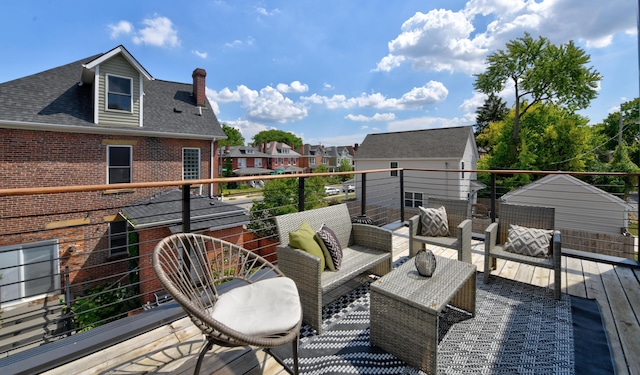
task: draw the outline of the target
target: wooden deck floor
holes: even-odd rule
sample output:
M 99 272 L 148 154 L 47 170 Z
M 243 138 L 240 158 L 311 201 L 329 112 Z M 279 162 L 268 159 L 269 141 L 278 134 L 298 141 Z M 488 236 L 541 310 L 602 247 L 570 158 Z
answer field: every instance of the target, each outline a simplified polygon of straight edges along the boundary
M 638 318 L 640 314 L 640 270 L 572 258 L 563 257 L 562 289 L 564 293 L 597 300 L 601 308 L 609 338 L 618 375 L 640 374 L 640 324 Z M 46 373 L 51 374 L 175 374 L 192 373 L 198 352 L 203 342 L 198 330 L 185 318 L 74 362 L 59 367 Z M 203 365 L 203 373 L 220 375 L 233 374 L 256 374 L 274 375 L 288 374 L 276 361 L 262 350 L 245 348 L 215 348 L 207 356 Z M 549 270 L 516 263 L 498 260 L 498 269 L 492 274 L 548 288 L 552 278 Z M 407 228 L 401 228 L 394 233 L 394 258 L 408 255 L 408 239 Z M 479 271 L 483 271 L 483 242 L 474 243 L 473 260 Z M 457 257 L 453 250 L 438 249 L 435 254 L 452 258 Z

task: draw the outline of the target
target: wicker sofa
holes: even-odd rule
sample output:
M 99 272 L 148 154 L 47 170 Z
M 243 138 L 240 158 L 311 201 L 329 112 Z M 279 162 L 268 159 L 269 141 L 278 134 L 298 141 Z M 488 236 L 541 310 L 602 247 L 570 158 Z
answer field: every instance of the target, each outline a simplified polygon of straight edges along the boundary
M 322 317 L 323 295 L 366 271 L 381 276 L 391 271 L 392 267 L 392 231 L 371 225 L 352 223 L 346 203 L 327 207 L 278 216 L 275 217 L 280 243 L 277 249 L 278 267 L 286 276 L 294 280 L 298 289 L 303 310 L 303 321 L 316 330 L 318 334 L 322 334 Z M 342 267 L 337 271 L 320 270 L 320 259 L 302 250 L 289 246 L 289 233 L 298 229 L 303 222 L 307 222 L 315 232 L 325 223 L 334 231 L 343 250 Z
M 450 248 L 458 250 L 458 260 L 470 263 L 472 262 L 471 251 L 472 226 L 470 201 L 466 200 L 458 200 L 428 197 L 425 207 L 432 208 L 445 207 L 449 229 L 451 235 L 447 237 L 434 237 L 421 235 L 422 231 L 422 227 L 419 214 L 414 216 L 409 219 L 409 236 L 410 234 L 409 249 L 410 257 L 415 256 L 420 249 L 426 244 Z

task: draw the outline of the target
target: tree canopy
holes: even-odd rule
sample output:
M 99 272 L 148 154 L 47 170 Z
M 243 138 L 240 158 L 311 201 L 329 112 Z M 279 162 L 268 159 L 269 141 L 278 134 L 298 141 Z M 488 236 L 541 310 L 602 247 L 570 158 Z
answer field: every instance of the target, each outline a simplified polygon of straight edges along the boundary
M 293 133 L 275 129 L 268 130 L 262 131 L 254 135 L 253 140 L 253 144 L 257 145 L 261 143 L 276 142 L 281 142 L 291 146 L 291 145 L 296 149 L 300 147 L 303 143 L 302 139 L 298 137 Z
M 503 121 L 493 123 L 479 136 L 486 136 L 486 140 L 493 152 L 479 163 L 479 167 L 486 168 L 502 168 L 528 170 L 550 170 L 583 171 L 594 161 L 592 134 L 591 130 L 588 125 L 588 119 L 556 105 L 539 103 L 530 107 L 530 112 L 522 121 L 522 136 L 518 139 L 516 147 L 520 150 L 516 155 L 510 152 L 513 148 L 516 141 L 511 137 L 515 114 L 515 110 L 511 110 Z
M 514 107 L 512 138 L 517 141 L 520 136 L 520 118 L 534 106 L 540 103 L 551 103 L 563 107 L 572 112 L 587 107 L 592 99 L 597 96 L 597 86 L 602 77 L 593 67 L 588 67 L 590 56 L 572 42 L 562 45 L 553 45 L 547 38 L 541 37 L 535 39 L 525 32 L 524 37 L 508 42 L 505 50 L 499 50 L 487 57 L 488 66 L 485 72 L 476 75 L 475 89 L 486 94 L 499 93 L 505 89 L 508 82 L 512 83 L 514 88 Z M 515 154 L 518 150 L 513 148 L 510 153 Z
M 223 123 L 222 126 L 223 131 L 227 137 L 227 139 L 221 139 L 218 143 L 220 147 L 229 146 L 242 146 L 245 144 L 245 140 L 241 133 L 239 129 L 229 126 Z
M 476 123 L 474 131 L 478 147 L 487 147 L 487 143 L 482 138 L 478 137 L 492 122 L 502 121 L 509 112 L 506 106 L 506 102 L 494 93 L 490 93 L 482 106 L 477 108 L 476 113 Z
M 630 157 L 636 164 L 640 164 L 638 156 L 640 149 L 640 123 L 638 123 L 640 116 L 639 110 L 640 98 L 636 98 L 621 104 L 620 110 L 609 114 L 602 122 L 594 126 L 594 130 L 600 137 L 598 141 L 599 149 L 606 160 L 608 157 L 608 151 L 614 150 L 620 145 L 622 141 L 626 143 Z

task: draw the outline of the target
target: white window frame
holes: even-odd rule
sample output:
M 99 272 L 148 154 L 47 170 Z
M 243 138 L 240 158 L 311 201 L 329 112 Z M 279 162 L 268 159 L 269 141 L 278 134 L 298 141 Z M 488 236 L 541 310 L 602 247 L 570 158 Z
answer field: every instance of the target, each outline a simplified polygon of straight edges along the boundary
M 247 166 L 247 159 L 245 158 L 237 158 L 237 167 L 240 168 L 246 168 Z
M 133 159 L 132 154 L 133 154 L 131 145 L 107 145 L 106 160 L 106 168 L 107 166 L 106 176 L 107 184 L 124 183 L 132 183 L 132 167 Z M 129 163 L 128 167 L 129 171 L 129 182 L 111 182 L 110 173 L 111 169 L 119 168 L 123 168 L 126 166 L 112 166 L 110 159 L 110 152 L 109 152 L 111 148 L 129 148 Z
M 110 74 L 105 74 L 105 111 L 113 111 L 129 113 L 133 113 L 133 80 L 131 77 L 127 77 L 118 75 Z M 130 93 L 128 94 L 129 98 L 129 110 L 125 109 L 109 108 L 109 95 L 127 96 L 127 94 L 116 92 L 111 92 L 110 88 L 110 84 L 109 79 L 112 77 L 117 78 L 124 79 L 129 81 L 129 87 Z
M 196 180 L 200 179 L 201 159 L 201 152 L 200 148 L 188 147 L 182 147 L 182 180 Z M 187 162 L 193 162 L 193 156 L 187 157 L 185 154 L 193 151 L 197 151 L 197 155 L 195 159 L 195 165 L 191 165 L 187 166 Z
M 128 248 L 129 244 L 128 239 L 129 229 L 126 220 L 122 220 L 120 221 L 115 221 L 109 222 L 108 232 L 109 248 L 110 256 L 120 255 L 124 254 L 128 254 Z M 125 229 L 124 233 L 121 232 L 113 233 L 112 225 L 117 224 L 125 224 Z M 114 241 L 123 237 L 124 237 L 125 241 L 124 247 L 121 247 L 114 251 L 115 246 Z
M 9 302 L 0 300 L 0 307 L 4 307 L 36 300 L 49 295 L 55 295 L 60 293 L 61 284 L 60 277 L 59 244 L 58 240 L 47 240 L 36 242 L 0 247 L 0 251 L 4 254 L 12 252 L 18 252 L 18 265 L 13 270 L 17 271 L 18 280 L 11 280 L 5 275 L 4 280 L 0 280 L 0 286 L 3 282 L 7 284 L 11 284 L 18 282 L 19 294 L 16 299 Z M 30 249 L 45 246 L 51 246 L 51 271 L 47 276 L 51 277 L 54 290 L 39 295 L 27 296 L 25 283 L 30 280 L 25 280 L 26 267 L 25 262 L 25 256 L 24 252 Z M 3 271 L 6 275 L 9 272 Z
M 418 208 L 420 206 L 424 206 L 424 197 L 425 197 L 424 193 L 415 191 L 406 191 L 404 192 L 403 203 L 404 207 L 414 208 Z M 406 203 L 411 202 L 410 205 Z M 420 196 L 419 198 L 416 196 Z
M 261 167 L 263 166 L 262 159 L 260 158 L 254 158 L 254 167 Z

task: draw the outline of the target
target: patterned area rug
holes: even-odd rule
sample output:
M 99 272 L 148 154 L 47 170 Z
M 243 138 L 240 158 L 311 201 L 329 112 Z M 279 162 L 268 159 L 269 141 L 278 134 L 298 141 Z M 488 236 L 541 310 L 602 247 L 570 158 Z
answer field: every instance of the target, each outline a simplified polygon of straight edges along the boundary
M 519 373 L 542 374 L 575 374 L 574 338 L 571 298 L 564 294 L 559 302 L 554 299 L 550 290 L 498 277 L 492 277 L 492 282 L 486 285 L 482 281 L 482 273 L 477 273 L 477 288 L 476 316 L 472 317 L 467 313 L 452 307 L 445 308 L 441 316 L 438 350 L 438 374 L 510 374 Z M 379 348 L 369 345 L 369 284 L 366 283 L 324 308 L 323 315 L 325 332 L 318 336 L 309 326 L 303 326 L 299 350 L 300 374 L 424 374 Z M 290 346 L 272 349 L 272 354 L 288 369 L 292 364 Z

